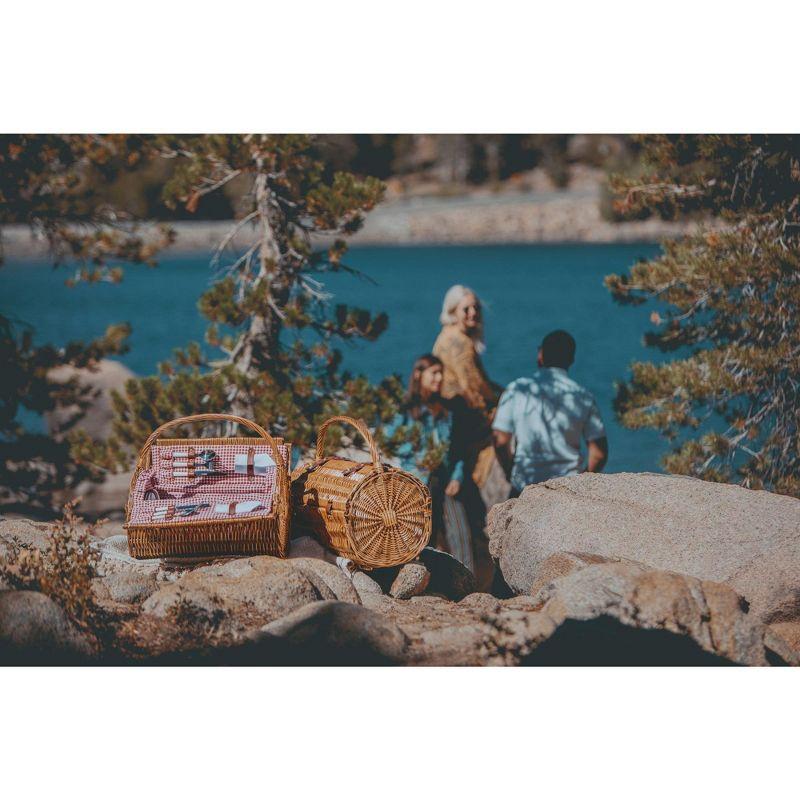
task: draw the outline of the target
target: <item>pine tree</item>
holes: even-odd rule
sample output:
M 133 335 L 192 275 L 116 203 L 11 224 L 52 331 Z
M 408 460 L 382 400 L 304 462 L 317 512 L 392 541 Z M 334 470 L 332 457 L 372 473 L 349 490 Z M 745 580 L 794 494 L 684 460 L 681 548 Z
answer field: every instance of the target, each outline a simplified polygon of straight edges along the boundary
M 660 135 L 641 137 L 644 173 L 635 179 L 615 178 L 611 185 L 618 198 L 616 208 L 624 217 L 655 213 L 667 217 L 712 214 L 723 223 L 664 245 L 663 255 L 635 265 L 627 275 L 611 275 L 605 280 L 615 299 L 623 303 L 661 302 L 667 310 L 652 313 L 653 329 L 646 333 L 646 343 L 667 353 L 689 348 L 690 354 L 665 363 L 634 363 L 630 380 L 618 386 L 615 407 L 623 424 L 631 428 L 654 427 L 671 439 L 687 434 L 664 462 L 668 471 L 800 496 L 800 137 L 789 135 Z
M 55 266 L 68 262 L 75 268 L 67 282 L 121 281 L 122 272 L 114 261 L 154 265 L 157 252 L 172 240 L 171 230 L 159 226 L 146 237 L 128 215 L 100 200 L 95 189 L 124 171 L 136 167 L 145 156 L 148 144 L 143 137 L 58 135 L 0 135 L 0 225 L 25 224 L 48 243 Z M 75 426 L 89 401 L 88 390 L 74 379 L 64 383 L 51 380 L 52 369 L 64 365 L 92 369 L 102 357 L 126 352 L 127 325 L 112 325 L 103 337 L 91 342 L 71 342 L 62 348 L 47 344 L 34 345 L 34 329 L 30 322 L 10 317 L 11 298 L 5 298 L 0 318 L 0 500 L 47 505 L 53 491 L 74 486 L 93 472 L 71 460 L 68 443 L 26 430 L 19 419 L 22 408 L 39 414 L 61 407 L 76 407 L 80 410 L 67 423 Z M 2 231 L 0 227 L 0 268 L 3 262 Z
M 85 436 L 73 437 L 73 456 L 85 463 L 126 466 L 131 453 L 157 425 L 179 416 L 208 411 L 228 411 L 253 419 L 295 443 L 310 444 L 320 420 L 333 413 L 347 413 L 376 422 L 394 414 L 401 388 L 397 379 L 389 378 L 377 386 L 341 370 L 341 354 L 333 344 L 353 339 L 374 340 L 387 328 L 387 316 L 341 304 L 331 305 L 322 281 L 327 273 L 360 273 L 345 264 L 346 238 L 361 227 L 365 214 L 382 198 L 382 182 L 330 170 L 314 137 L 305 135 L 249 135 L 160 136 L 155 143 L 161 156 L 175 161 L 174 172 L 163 193 L 167 202 L 195 209 L 204 197 L 237 180 L 245 198 L 237 220 L 219 244 L 210 263 L 216 280 L 199 301 L 200 311 L 209 322 L 205 347 L 195 342 L 176 352 L 173 359 L 159 365 L 160 375 L 129 382 L 124 395 L 115 395 L 114 435 L 100 447 Z

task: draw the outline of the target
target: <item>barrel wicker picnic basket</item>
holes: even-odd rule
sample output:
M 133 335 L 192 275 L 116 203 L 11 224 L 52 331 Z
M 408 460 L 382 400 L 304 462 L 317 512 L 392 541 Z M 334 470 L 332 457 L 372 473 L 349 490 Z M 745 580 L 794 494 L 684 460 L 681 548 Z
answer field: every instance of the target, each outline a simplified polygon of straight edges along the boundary
M 365 569 L 398 565 L 413 560 L 427 544 L 431 534 L 431 499 L 429 489 L 415 477 L 404 471 L 381 463 L 380 456 L 375 442 L 364 422 L 343 416 L 336 416 L 325 421 L 318 432 L 315 460 L 295 471 L 292 477 L 292 496 L 296 526 L 315 535 L 324 545 Z M 340 423 L 351 426 L 359 432 L 369 447 L 371 461 L 366 463 L 324 454 L 325 439 L 329 426 Z
M 291 462 L 291 445 L 272 437 L 262 426 L 238 416 L 209 413 L 179 418 L 158 427 L 148 438 L 141 449 L 132 478 L 125 512 L 129 551 L 134 558 L 227 556 L 265 554 L 282 557 L 287 556 L 290 531 L 290 487 L 288 466 Z M 175 426 L 203 422 L 229 422 L 250 428 L 258 436 L 210 438 L 159 438 L 164 431 Z

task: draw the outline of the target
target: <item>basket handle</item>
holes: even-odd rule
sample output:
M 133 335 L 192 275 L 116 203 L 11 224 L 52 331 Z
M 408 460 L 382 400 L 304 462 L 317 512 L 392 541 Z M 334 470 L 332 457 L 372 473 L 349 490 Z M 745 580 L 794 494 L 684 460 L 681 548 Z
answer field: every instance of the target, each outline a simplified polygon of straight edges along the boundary
M 373 466 L 380 471 L 381 467 L 380 462 L 380 457 L 377 446 L 369 430 L 364 422 L 347 416 L 333 416 L 325 421 L 319 429 L 317 439 L 316 454 L 315 459 L 319 462 L 323 457 L 326 432 L 331 425 L 338 423 L 342 423 L 354 427 L 366 442 L 369 448 Z
M 235 415 L 215 413 L 206 413 L 177 418 L 160 426 L 151 433 L 140 451 L 136 466 L 136 470 L 150 465 L 150 448 L 163 431 L 169 428 L 186 423 L 191 423 L 203 421 L 226 421 L 235 422 L 254 431 L 267 441 L 275 455 L 276 463 L 281 471 L 286 468 L 283 457 L 273 437 L 262 427 L 254 422 Z

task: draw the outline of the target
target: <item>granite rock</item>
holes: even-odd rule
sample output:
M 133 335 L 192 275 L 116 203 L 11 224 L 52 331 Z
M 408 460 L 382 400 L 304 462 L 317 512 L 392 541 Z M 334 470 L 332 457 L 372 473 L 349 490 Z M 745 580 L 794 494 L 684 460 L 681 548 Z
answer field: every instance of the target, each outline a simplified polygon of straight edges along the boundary
M 527 486 L 520 497 L 494 507 L 490 512 L 488 526 L 491 550 L 508 585 L 516 592 L 526 594 L 541 582 L 541 574 L 550 556 L 565 551 L 614 560 L 627 560 L 705 580 L 728 584 L 750 604 L 752 613 L 763 622 L 797 619 L 800 587 L 800 499 L 679 476 L 651 474 L 583 474 Z
M 72 623 L 59 605 L 46 595 L 35 591 L 2 591 L 0 595 L 0 664 L 36 664 L 55 665 L 81 663 L 90 660 L 94 654 L 92 644 Z
M 431 575 L 427 568 L 422 563 L 409 563 L 402 566 L 392 584 L 389 593 L 393 597 L 397 599 L 407 599 L 421 594 L 425 591 L 429 584 L 431 579 Z
M 335 597 L 333 590 L 317 588 L 324 583 L 320 580 L 311 580 L 290 561 L 268 556 L 255 556 L 198 567 L 187 572 L 175 581 L 164 585 L 143 603 L 142 610 L 144 614 L 164 618 L 175 615 L 181 608 L 189 608 L 211 620 L 219 632 L 235 637 L 240 636 L 309 603 Z

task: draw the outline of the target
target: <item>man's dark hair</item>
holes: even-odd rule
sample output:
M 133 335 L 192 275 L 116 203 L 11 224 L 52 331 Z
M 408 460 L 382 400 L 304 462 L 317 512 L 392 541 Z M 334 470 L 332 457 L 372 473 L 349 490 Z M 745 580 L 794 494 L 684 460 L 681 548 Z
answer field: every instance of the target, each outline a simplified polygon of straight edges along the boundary
M 555 330 L 546 335 L 541 343 L 542 361 L 544 367 L 558 367 L 566 369 L 573 364 L 576 348 L 576 343 L 573 337 L 567 332 L 563 330 Z

